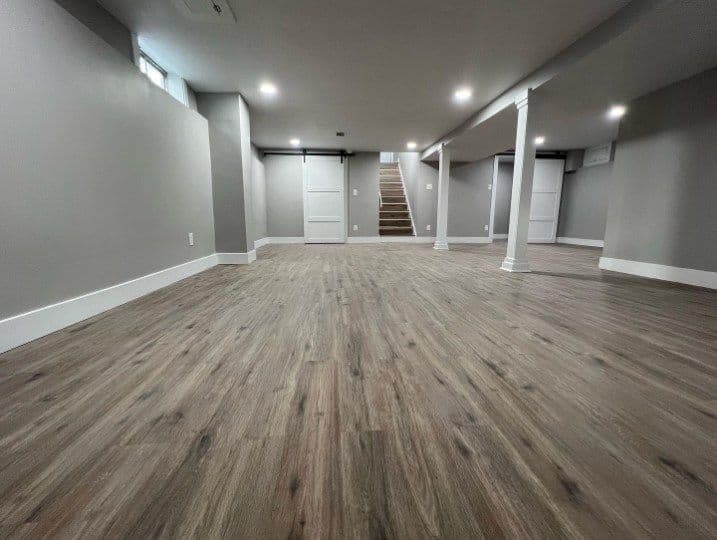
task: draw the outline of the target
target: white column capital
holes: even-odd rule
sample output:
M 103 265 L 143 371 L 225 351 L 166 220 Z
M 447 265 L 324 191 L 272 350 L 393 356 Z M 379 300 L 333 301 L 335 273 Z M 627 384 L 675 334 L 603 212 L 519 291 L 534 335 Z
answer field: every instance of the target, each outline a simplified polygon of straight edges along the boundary
M 517 95 L 514 102 L 518 109 L 522 109 L 528 105 L 531 98 L 533 92 L 532 89 L 528 88 Z

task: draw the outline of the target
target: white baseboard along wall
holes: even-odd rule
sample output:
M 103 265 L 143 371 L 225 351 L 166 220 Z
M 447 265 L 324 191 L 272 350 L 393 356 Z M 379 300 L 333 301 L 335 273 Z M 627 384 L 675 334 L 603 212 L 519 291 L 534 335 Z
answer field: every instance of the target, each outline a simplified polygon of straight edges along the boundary
M 717 272 L 712 272 L 693 269 L 668 266 L 652 263 L 604 257 L 601 257 L 599 261 L 599 268 L 605 270 L 635 275 L 637 276 L 661 280 L 714 289 L 717 289 Z
M 577 238 L 567 237 L 557 237 L 556 241 L 559 243 L 575 245 L 587 246 L 596 247 L 604 247 L 604 240 L 590 239 Z

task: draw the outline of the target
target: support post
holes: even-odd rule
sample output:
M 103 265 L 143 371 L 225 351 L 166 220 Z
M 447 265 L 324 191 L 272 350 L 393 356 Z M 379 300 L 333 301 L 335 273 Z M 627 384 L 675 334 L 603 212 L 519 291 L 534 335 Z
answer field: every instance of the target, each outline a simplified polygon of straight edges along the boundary
M 527 256 L 527 246 L 535 157 L 535 146 L 533 138 L 533 130 L 529 113 L 530 89 L 516 99 L 515 103 L 518 111 L 516 134 L 515 154 L 507 250 L 506 256 L 500 269 L 511 272 L 531 272 Z
M 448 202 L 449 190 L 450 164 L 450 151 L 444 143 L 440 148 L 439 153 L 438 189 L 437 212 L 436 239 L 434 245 L 434 249 L 439 250 L 448 250 L 447 235 Z

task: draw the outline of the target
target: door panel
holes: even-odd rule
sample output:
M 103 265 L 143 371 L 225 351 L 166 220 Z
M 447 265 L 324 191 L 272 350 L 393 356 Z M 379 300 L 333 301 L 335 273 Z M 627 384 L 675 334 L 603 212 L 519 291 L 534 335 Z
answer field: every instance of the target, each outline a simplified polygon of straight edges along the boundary
M 306 243 L 341 243 L 345 242 L 346 233 L 345 228 L 345 170 L 341 158 L 337 156 L 307 156 L 304 165 L 304 234 Z
M 556 239 L 559 212 L 564 168 L 564 159 L 536 159 L 535 165 L 528 237 L 528 242 L 535 243 L 554 243 Z

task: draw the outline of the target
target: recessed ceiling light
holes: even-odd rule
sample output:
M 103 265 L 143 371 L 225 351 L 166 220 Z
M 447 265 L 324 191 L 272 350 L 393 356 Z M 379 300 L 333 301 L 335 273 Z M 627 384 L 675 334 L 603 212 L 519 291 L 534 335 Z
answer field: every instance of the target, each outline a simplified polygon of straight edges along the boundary
M 297 147 L 300 145 L 300 139 L 297 138 L 293 138 L 289 141 L 292 146 Z
M 264 82 L 260 85 L 259 89 L 261 93 L 268 96 L 272 96 L 277 94 L 278 90 L 276 86 L 273 83 L 269 82 Z
M 454 92 L 454 98 L 456 102 L 462 103 L 468 101 L 472 96 L 472 89 L 465 87 L 461 87 Z
M 412 141 L 408 142 L 407 141 L 406 148 L 410 150 L 415 150 L 417 146 L 417 143 Z
M 618 119 L 625 115 L 627 108 L 623 105 L 613 105 L 608 112 L 608 118 L 613 119 Z
M 545 140 L 545 137 L 543 136 L 536 136 L 534 140 L 534 144 L 538 146 L 544 144 Z

